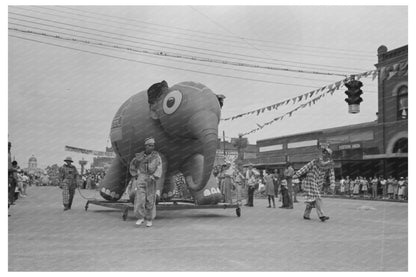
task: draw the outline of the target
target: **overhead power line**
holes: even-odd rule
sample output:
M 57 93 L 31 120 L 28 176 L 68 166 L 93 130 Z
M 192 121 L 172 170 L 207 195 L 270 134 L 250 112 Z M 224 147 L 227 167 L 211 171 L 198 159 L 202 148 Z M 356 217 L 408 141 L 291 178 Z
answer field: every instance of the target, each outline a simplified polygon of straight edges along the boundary
M 212 67 L 218 69 L 230 70 L 254 74 L 264 75 L 276 77 L 281 77 L 294 79 L 305 80 L 309 80 L 317 82 L 327 82 L 328 80 L 312 78 L 303 77 L 286 75 L 277 74 L 259 71 L 252 71 L 235 68 L 225 67 L 220 67 L 217 65 L 214 66 L 209 64 L 203 63 L 194 63 L 187 61 L 181 61 L 181 63 L 186 63 L 188 64 L 201 66 Z M 24 25 L 25 24 L 12 23 L 12 25 L 28 28 L 30 28 L 42 31 L 51 31 L 51 30 L 40 28 Z M 77 35 L 76 37 L 81 38 L 90 39 L 92 38 Z M 102 49 L 109 49 L 108 47 L 100 46 L 96 46 Z M 114 49 L 110 48 L 110 50 L 115 50 L 113 51 L 122 50 L 124 49 Z M 95 40 L 98 41 L 103 42 L 107 42 L 109 41 L 101 40 Z M 165 58 L 165 56 L 161 57 L 157 56 L 153 58 Z M 61 34 L 70 35 L 69 33 L 62 33 L 61 31 Z M 172 59 L 172 61 L 176 61 L 178 59 Z M 127 45 L 122 45 L 128 47 L 130 47 Z M 124 51 L 127 52 L 129 51 Z
M 307 86 L 295 84 L 277 82 L 250 78 L 234 76 L 222 74 L 201 71 L 171 66 L 163 65 L 147 62 L 111 55 L 82 49 L 51 43 L 34 39 L 31 39 L 14 35 L 9 34 L 10 37 L 12 37 L 25 40 L 53 46 L 66 49 L 74 50 L 91 54 L 96 55 L 132 62 L 149 65 L 159 67 L 166 68 L 183 71 L 198 73 L 202 74 L 215 76 L 235 79 L 247 81 L 251 81 L 265 83 L 281 85 L 285 85 L 303 87 L 311 88 L 311 86 Z
M 222 39 L 227 38 L 232 38 L 236 40 L 229 40 L 234 42 L 242 40 L 241 38 L 255 42 L 265 43 L 269 43 L 275 45 L 286 45 L 292 47 L 301 47 L 319 49 L 334 51 L 339 51 L 351 53 L 367 53 L 370 55 L 374 54 L 373 52 L 369 52 L 347 49 L 334 48 L 322 46 L 307 45 L 303 45 L 290 43 L 277 43 L 274 41 L 267 40 L 263 40 L 256 38 L 250 38 L 234 35 L 227 35 L 199 30 L 195 30 L 187 28 L 176 27 L 174 26 L 166 25 L 139 20 L 135 18 L 129 18 L 117 16 L 96 12 L 89 11 L 66 6 L 60 6 L 60 8 L 67 9 L 84 13 L 98 15 L 105 19 L 112 18 L 116 18 L 122 20 L 126 25 L 126 22 L 134 22 L 142 24 L 154 26 L 157 26 L 168 29 L 170 33 L 173 30 L 180 30 L 192 33 L 193 34 L 180 33 L 183 34 L 202 37 L 211 38 L 211 37 L 201 36 L 201 34 L 206 34 L 213 37 L 215 38 L 222 37 Z
M 196 51 L 182 49 L 173 47 L 165 46 L 161 46 L 153 44 L 140 41 L 131 40 L 110 36 L 89 32 L 81 31 L 69 28 L 62 27 L 58 27 L 50 24 L 40 23 L 29 20 L 16 18 L 12 17 L 9 17 L 9 20 L 15 20 L 20 22 L 24 22 L 48 27 L 53 28 L 53 30 L 46 30 L 55 33 L 57 28 L 61 34 L 68 34 L 59 30 L 67 30 L 72 32 L 76 32 L 104 38 L 108 38 L 113 40 L 131 42 L 131 43 L 140 44 L 139 48 L 144 49 L 156 51 L 161 51 L 160 49 L 156 50 L 147 48 L 140 45 L 147 45 L 166 48 L 181 51 L 183 51 L 205 55 L 209 55 L 213 56 L 222 57 L 241 60 L 258 62 L 259 61 L 244 58 L 240 58 L 232 57 L 224 55 L 212 54 Z M 8 23 L 29 28 L 41 30 L 45 30 L 45 29 L 33 26 L 32 26 L 11 22 Z M 344 74 L 345 71 L 335 70 L 331 70 L 328 72 L 341 72 Z M 315 67 L 297 67 L 304 69 L 315 69 Z M 277 63 L 271 63 L 269 62 L 265 64 L 272 64 L 274 65 L 285 66 Z M 245 57 L 245 55 L 241 55 L 230 53 L 227 54 L 242 56 Z M 86 38 L 86 37 L 78 35 L 74 35 L 77 37 L 81 37 Z M 288 66 L 295 67 L 290 65 L 284 65 Z M 92 37 L 88 39 L 93 39 Z
M 110 47 L 123 49 L 135 52 L 146 54 L 172 57 L 180 59 L 196 60 L 198 61 L 230 65 L 244 67 L 273 70 L 292 72 L 308 74 L 324 75 L 337 76 L 345 76 L 348 74 L 340 74 L 325 72 L 314 71 L 304 70 L 295 70 L 287 68 L 278 67 L 270 66 L 265 66 L 254 64 L 250 64 L 246 63 L 206 58 L 186 55 L 181 55 L 173 53 L 165 52 L 161 51 L 161 52 L 150 51 L 144 50 L 140 50 L 127 47 L 122 47 L 118 45 L 108 45 L 101 43 L 96 43 L 92 41 L 79 40 L 74 38 L 65 38 L 61 36 L 42 33 L 27 30 L 23 30 L 16 28 L 10 28 L 8 29 L 23 33 L 28 33 L 47 37 L 62 40 L 80 42 L 86 44 L 91 44 Z
M 32 16 L 24 15 L 17 13 L 9 12 L 9 13 L 29 18 L 58 24 L 72 27 L 81 29 L 85 29 L 97 32 L 109 34 L 117 36 L 122 36 L 122 38 L 118 38 L 106 36 L 101 34 L 100 35 L 78 30 L 77 32 L 85 33 L 98 36 L 102 36 L 108 38 L 127 41 L 137 43 L 139 42 L 128 40 L 126 38 L 140 39 L 140 43 L 155 46 L 161 47 L 161 46 L 146 42 L 145 41 L 155 42 L 153 43 L 161 44 L 163 47 L 183 51 L 190 51 L 171 47 L 168 45 L 171 45 L 193 49 L 222 53 L 246 57 L 247 55 L 238 54 L 220 51 L 214 51 L 209 49 L 178 44 L 176 43 L 169 43 L 152 39 L 147 39 L 143 37 L 132 36 L 123 34 L 100 30 L 95 28 L 85 27 L 77 25 L 66 23 L 60 22 L 55 20 L 45 19 L 37 17 Z M 51 26 L 51 25 L 18 18 L 10 17 L 9 15 L 9 19 L 19 20 L 45 26 Z M 55 28 L 59 28 L 67 30 L 75 31 L 75 30 L 63 27 L 54 26 Z M 273 60 L 284 62 L 297 63 L 295 62 L 287 61 L 276 59 L 268 59 Z M 331 73 L 332 72 L 340 71 L 331 69 Z M 287 66 L 296 67 L 291 65 L 284 65 Z M 300 67 L 296 66 L 299 68 L 307 68 L 305 67 Z M 270 64 L 276 64 L 274 63 L 267 62 Z M 232 59 L 237 59 L 236 57 Z M 263 57 L 259 59 L 264 59 Z M 258 57 L 254 57 L 258 59 Z M 244 59 L 247 60 L 247 58 Z
M 333 54 L 341 54 L 339 53 L 331 53 L 326 50 L 324 54 L 331 54 L 328 55 L 317 54 L 308 50 L 304 50 L 300 49 L 298 50 L 293 47 L 285 47 L 262 45 L 256 45 L 253 41 L 243 38 L 239 38 L 240 42 L 234 40 L 234 44 L 229 44 L 223 43 L 223 39 L 221 42 L 211 40 L 218 40 L 218 38 L 209 38 L 209 41 L 202 41 L 195 39 L 195 34 L 191 38 L 178 38 L 183 40 L 189 40 L 195 42 L 199 42 L 211 44 L 218 46 L 218 45 L 222 45 L 235 48 L 248 49 L 255 49 L 263 51 L 273 52 L 278 53 L 285 53 L 291 55 L 297 54 L 298 55 L 305 55 L 338 59 L 365 59 L 366 57 L 370 60 L 374 60 L 367 55 L 353 54 L 350 51 L 348 54 L 344 54 L 343 53 L 344 57 L 338 56 L 330 56 Z M 141 28 L 140 31 L 142 33 L 149 33 L 153 35 L 168 37 L 173 37 L 176 39 L 179 37 L 170 33 L 162 35 L 149 32 Z M 104 23 L 101 22 L 102 25 L 112 26 L 106 23 L 110 22 L 114 22 L 120 24 L 121 22 L 113 20 L 106 18 Z M 38 8 L 51 10 L 57 12 L 65 13 L 65 12 L 58 10 L 42 7 Z M 241 43 L 241 39 L 243 39 L 246 44 L 250 46 L 248 48 L 242 45 Z M 83 22 L 88 22 L 88 20 L 85 20 L 85 16 L 74 13 L 70 13 L 79 16 L 83 16 Z M 118 28 L 125 30 L 133 30 L 127 28 L 118 26 Z M 138 26 L 127 24 L 125 21 L 121 24 L 125 25 L 129 25 L 133 26 L 137 28 Z M 278 48 L 290 50 L 290 52 L 279 50 L 276 49 Z M 305 52 L 307 53 L 293 53 L 293 51 L 298 51 Z M 40 13 L 46 13 L 45 12 L 35 10 L 34 12 Z M 20 9 L 33 11 L 33 10 L 21 8 Z M 59 16 L 48 13 L 47 14 L 54 16 Z M 261 47 L 266 48 L 270 49 L 261 49 Z

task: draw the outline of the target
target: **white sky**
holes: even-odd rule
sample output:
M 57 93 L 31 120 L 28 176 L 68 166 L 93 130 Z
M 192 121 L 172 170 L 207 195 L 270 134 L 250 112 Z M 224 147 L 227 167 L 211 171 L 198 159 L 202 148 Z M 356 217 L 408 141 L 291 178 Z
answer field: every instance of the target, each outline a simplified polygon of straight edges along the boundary
M 11 6 L 8 10 L 8 27 L 34 31 L 74 38 L 139 49 L 143 48 L 185 55 L 266 66 L 343 74 L 358 73 L 374 69 L 377 62 L 377 48 L 384 44 L 389 50 L 408 44 L 407 6 L 185 6 L 111 6 L 67 7 Z M 178 82 L 190 80 L 203 83 L 215 92 L 226 96 L 222 114 L 224 118 L 276 103 L 302 94 L 343 79 L 343 77 L 307 74 L 224 65 L 149 55 L 118 49 L 104 49 L 78 42 L 72 42 L 9 30 L 8 47 L 8 138 L 13 144 L 12 153 L 22 167 L 26 167 L 28 159 L 32 154 L 36 156 L 40 167 L 56 163 L 61 164 L 65 156 L 70 155 L 76 160 L 83 158 L 92 161 L 92 156 L 63 151 L 66 145 L 102 151 L 110 144 L 108 137 L 111 121 L 117 109 L 127 98 L 164 79 L 171 86 Z M 348 115 L 343 88 L 317 102 L 314 106 L 299 111 L 248 136 L 249 142 L 255 144 L 257 140 L 290 134 L 375 120 L 377 109 L 377 82 L 363 78 L 363 100 L 360 114 Z M 219 136 L 224 129 L 227 139 L 251 130 L 295 107 L 291 105 L 285 108 L 232 121 L 221 122 Z M 100 54 L 88 53 L 62 47 L 68 47 Z

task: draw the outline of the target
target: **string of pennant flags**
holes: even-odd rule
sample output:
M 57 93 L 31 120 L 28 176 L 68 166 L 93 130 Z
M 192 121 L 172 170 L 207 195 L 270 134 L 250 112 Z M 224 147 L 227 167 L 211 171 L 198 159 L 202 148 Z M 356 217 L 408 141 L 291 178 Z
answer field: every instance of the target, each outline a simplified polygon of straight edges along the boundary
M 304 101 L 309 98 L 310 100 L 300 105 L 278 117 L 261 125 L 256 123 L 258 127 L 241 135 L 245 136 L 254 133 L 262 129 L 266 126 L 270 125 L 277 121 L 282 120 L 286 117 L 291 117 L 293 113 L 306 107 L 309 107 L 317 102 L 328 94 L 332 95 L 335 91 L 340 89 L 345 83 L 354 77 L 357 80 L 371 76 L 373 81 L 380 73 L 380 80 L 388 80 L 397 75 L 408 76 L 408 61 L 404 62 L 398 63 L 388 66 L 382 67 L 378 70 L 373 70 L 354 75 L 346 78 L 346 79 L 338 81 L 334 83 L 289 99 L 284 100 L 278 103 L 252 111 L 235 116 L 223 119 L 224 120 L 233 120 L 248 115 L 257 113 L 257 115 L 266 111 L 270 111 L 273 109 L 277 109 L 283 105 L 287 105 L 292 102 L 294 104 L 303 100 Z M 319 94 L 317 97 L 312 98 L 315 94 Z M 326 91 L 320 94 L 321 91 Z
M 283 100 L 283 101 L 267 106 L 233 116 L 221 119 L 221 121 L 235 120 L 246 116 L 255 114 L 258 115 L 267 111 L 277 110 L 281 107 L 286 106 L 290 104 L 296 104 L 297 102 L 304 101 L 309 98 L 311 98 L 316 95 L 328 89 L 329 92 L 337 90 L 343 86 L 345 82 L 352 78 L 348 77 L 344 79 L 317 89 L 297 96 Z M 373 76 L 373 81 L 377 75 L 377 70 L 368 71 L 360 74 L 355 75 L 355 79 L 359 80 L 362 77 L 367 77 L 371 75 Z

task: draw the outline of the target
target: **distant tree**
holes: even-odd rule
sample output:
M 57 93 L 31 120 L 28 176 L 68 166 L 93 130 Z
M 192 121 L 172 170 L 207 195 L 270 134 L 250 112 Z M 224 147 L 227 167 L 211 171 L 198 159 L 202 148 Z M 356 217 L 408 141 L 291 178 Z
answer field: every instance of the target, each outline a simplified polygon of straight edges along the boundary
M 49 176 L 49 180 L 53 186 L 58 186 L 59 184 L 59 166 L 56 164 L 49 166 L 46 169 L 47 175 Z

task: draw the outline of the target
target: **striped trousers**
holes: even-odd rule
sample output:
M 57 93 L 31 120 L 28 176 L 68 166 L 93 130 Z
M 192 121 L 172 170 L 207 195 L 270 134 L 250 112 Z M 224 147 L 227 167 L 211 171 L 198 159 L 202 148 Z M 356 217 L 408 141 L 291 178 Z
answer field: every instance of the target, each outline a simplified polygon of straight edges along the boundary
M 75 192 L 76 185 L 64 181 L 62 184 L 62 191 L 63 203 L 64 207 L 66 207 L 71 208 Z

